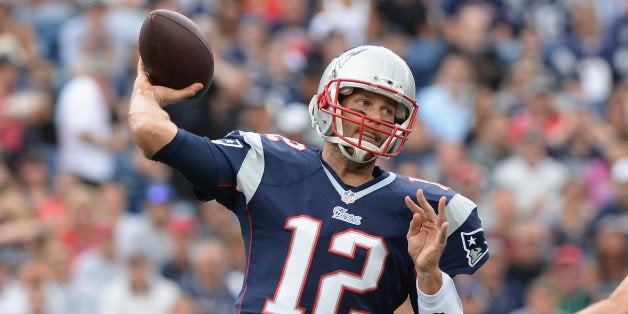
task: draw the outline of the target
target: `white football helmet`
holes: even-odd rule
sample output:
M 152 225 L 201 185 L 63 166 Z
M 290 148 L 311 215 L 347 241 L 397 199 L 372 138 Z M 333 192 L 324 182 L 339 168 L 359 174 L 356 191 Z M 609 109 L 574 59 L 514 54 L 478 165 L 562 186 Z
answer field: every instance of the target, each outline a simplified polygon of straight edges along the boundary
M 310 101 L 309 108 L 313 128 L 327 141 L 338 144 L 341 151 L 346 157 L 355 162 L 362 163 L 371 161 L 379 156 L 389 157 L 397 155 L 401 150 L 413 127 L 418 107 L 415 97 L 415 84 L 413 76 L 406 62 L 393 52 L 386 48 L 378 46 L 359 46 L 343 53 L 331 61 L 325 70 L 321 78 L 317 93 Z M 370 117 L 341 106 L 339 102 L 339 95 L 350 95 L 356 88 L 361 89 L 383 95 L 392 99 L 398 104 L 394 124 Z M 388 134 L 388 138 L 379 147 L 364 140 L 362 135 L 365 129 L 371 132 L 377 132 Z M 360 125 L 359 138 L 344 136 L 342 127 L 343 119 Z M 350 112 L 350 115 L 342 115 L 343 112 Z M 347 150 L 350 146 L 354 149 Z

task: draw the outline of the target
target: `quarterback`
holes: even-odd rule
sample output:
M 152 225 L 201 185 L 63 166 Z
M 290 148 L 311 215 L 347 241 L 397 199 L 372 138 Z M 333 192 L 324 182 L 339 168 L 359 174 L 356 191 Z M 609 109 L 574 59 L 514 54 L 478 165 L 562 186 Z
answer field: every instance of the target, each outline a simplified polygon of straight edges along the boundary
M 309 104 L 313 127 L 325 141 L 321 151 L 276 134 L 261 134 L 237 130 L 219 139 L 200 137 L 177 127 L 162 108 L 192 95 L 203 87 L 199 82 L 179 91 L 150 84 L 140 59 L 129 112 L 129 123 L 135 142 L 148 158 L 165 163 L 183 174 L 194 186 L 196 194 L 201 201 L 216 199 L 239 218 L 247 259 L 244 282 L 236 306 L 238 313 L 391 313 L 409 297 L 415 313 L 462 313 L 462 308 L 451 277 L 460 274 L 471 274 L 488 260 L 488 248 L 475 203 L 444 185 L 387 171 L 374 164 L 377 158 L 394 156 L 399 153 L 412 129 L 419 106 L 415 99 L 414 79 L 405 61 L 388 49 L 377 46 L 359 46 L 343 53 L 331 61 L 322 75 L 317 93 Z

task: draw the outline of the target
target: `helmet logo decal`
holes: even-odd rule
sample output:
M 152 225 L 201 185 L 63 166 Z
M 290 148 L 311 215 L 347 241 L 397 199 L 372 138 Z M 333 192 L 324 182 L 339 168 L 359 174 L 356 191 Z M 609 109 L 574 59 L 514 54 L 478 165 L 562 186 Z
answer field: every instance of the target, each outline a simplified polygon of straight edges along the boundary
M 338 206 L 337 206 L 333 208 L 333 213 L 332 218 L 336 219 L 356 225 L 361 225 L 361 223 L 362 217 L 360 216 L 348 213 L 348 209 Z
M 355 202 L 355 193 L 350 190 L 346 191 L 344 191 L 341 198 L 344 203 L 346 204 L 350 204 L 354 202 Z
M 363 49 L 358 49 L 354 51 L 351 51 L 347 53 L 342 54 L 339 58 L 338 62 L 338 66 L 341 67 L 352 57 L 368 49 L 366 48 L 361 48 Z

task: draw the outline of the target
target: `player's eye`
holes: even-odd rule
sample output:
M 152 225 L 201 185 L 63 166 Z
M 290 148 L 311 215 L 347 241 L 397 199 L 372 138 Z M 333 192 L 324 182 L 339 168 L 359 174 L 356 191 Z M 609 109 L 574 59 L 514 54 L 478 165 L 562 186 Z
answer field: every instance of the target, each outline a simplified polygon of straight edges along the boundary
M 371 103 L 364 99 L 357 99 L 356 102 L 361 107 L 368 107 L 370 104 Z
M 382 110 L 383 115 L 389 117 L 394 115 L 394 112 L 392 108 L 388 107 L 383 107 Z

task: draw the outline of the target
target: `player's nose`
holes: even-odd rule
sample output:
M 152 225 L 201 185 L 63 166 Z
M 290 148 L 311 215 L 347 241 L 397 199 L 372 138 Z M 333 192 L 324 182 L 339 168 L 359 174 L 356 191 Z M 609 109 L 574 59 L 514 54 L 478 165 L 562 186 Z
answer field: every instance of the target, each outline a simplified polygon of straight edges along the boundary
M 388 108 L 386 104 L 382 102 L 383 103 L 377 103 L 372 106 L 370 106 L 368 111 L 366 113 L 367 118 L 368 116 L 367 122 L 371 124 L 377 125 L 381 125 L 381 121 L 386 121 L 390 120 L 390 115 L 387 110 Z

